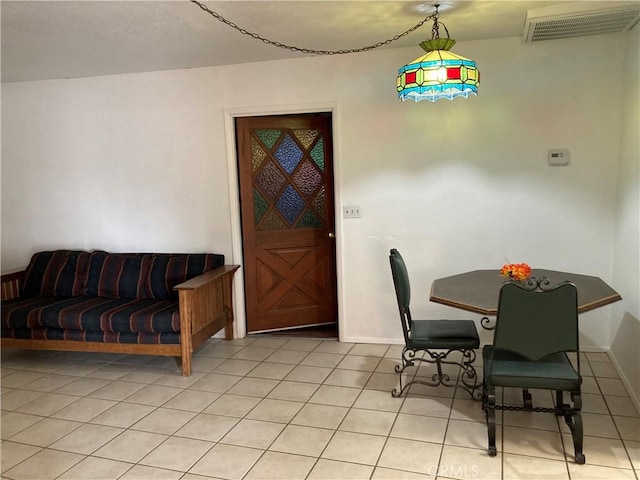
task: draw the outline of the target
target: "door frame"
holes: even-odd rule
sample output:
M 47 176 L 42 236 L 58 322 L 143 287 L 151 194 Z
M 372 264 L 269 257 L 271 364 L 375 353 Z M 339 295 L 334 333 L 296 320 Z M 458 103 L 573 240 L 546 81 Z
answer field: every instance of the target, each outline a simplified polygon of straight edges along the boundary
M 341 177 L 340 144 L 338 136 L 339 124 L 338 105 L 333 103 L 303 104 L 241 107 L 223 109 L 224 117 L 227 161 L 228 183 L 232 249 L 232 263 L 244 265 L 241 229 L 240 198 L 239 194 L 235 117 L 244 117 L 268 115 L 282 115 L 324 112 L 332 112 L 333 163 L 336 248 L 336 279 L 338 310 L 338 324 L 339 340 L 344 342 L 344 290 L 342 270 L 342 218 L 340 214 L 341 210 Z M 247 334 L 246 315 L 244 289 L 244 272 L 242 268 L 234 275 L 234 338 L 244 338 Z

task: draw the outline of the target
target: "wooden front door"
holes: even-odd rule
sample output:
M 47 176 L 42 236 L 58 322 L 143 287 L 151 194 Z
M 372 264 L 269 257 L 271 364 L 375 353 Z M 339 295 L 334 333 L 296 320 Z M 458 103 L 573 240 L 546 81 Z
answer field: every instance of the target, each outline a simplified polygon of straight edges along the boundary
M 236 127 L 243 245 L 247 331 L 256 332 L 337 322 L 336 265 L 334 229 L 334 210 L 331 118 L 329 114 L 309 114 L 237 118 Z

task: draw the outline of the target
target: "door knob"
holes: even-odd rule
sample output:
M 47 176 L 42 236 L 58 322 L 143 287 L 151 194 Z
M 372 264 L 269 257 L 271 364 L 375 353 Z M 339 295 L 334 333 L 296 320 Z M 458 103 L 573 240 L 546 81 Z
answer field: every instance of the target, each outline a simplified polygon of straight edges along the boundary
M 329 232 L 328 237 L 331 238 L 335 238 L 335 234 L 333 232 Z

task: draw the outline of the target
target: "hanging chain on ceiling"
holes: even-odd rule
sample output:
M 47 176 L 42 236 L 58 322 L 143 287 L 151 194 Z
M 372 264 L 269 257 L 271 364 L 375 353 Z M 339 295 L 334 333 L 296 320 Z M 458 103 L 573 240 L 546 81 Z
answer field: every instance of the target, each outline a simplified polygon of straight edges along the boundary
M 266 44 L 299 53 L 322 55 L 334 55 L 365 52 L 387 45 L 404 37 L 423 26 L 426 22 L 437 16 L 437 12 L 428 16 L 409 29 L 404 32 L 384 41 L 379 42 L 375 44 L 360 48 L 339 50 L 318 50 L 288 45 L 283 43 L 265 38 L 256 33 L 251 32 L 226 19 L 218 13 L 210 9 L 198 0 L 188 0 L 196 5 L 219 21 L 236 30 L 242 34 L 249 36 Z

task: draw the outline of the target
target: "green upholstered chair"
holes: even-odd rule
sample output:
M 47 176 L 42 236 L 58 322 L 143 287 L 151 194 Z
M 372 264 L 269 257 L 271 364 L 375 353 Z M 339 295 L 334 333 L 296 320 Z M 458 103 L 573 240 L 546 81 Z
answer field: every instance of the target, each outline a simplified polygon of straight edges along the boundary
M 410 308 L 411 289 L 407 269 L 403 258 L 396 249 L 391 249 L 389 258 L 405 343 L 402 353 L 402 364 L 395 367 L 395 371 L 400 374 L 400 385 L 391 392 L 394 397 L 400 397 L 411 385 L 416 383 L 432 386 L 441 385 L 463 389 L 476 399 L 480 399 L 479 383 L 473 363 L 476 357 L 475 351 L 480 343 L 476 326 L 473 320 L 440 319 L 436 320 L 414 320 L 411 315 Z M 404 384 L 402 380 L 405 369 L 414 365 L 416 361 L 435 364 L 437 370 L 429 381 L 415 379 Z M 443 365 L 454 365 L 460 367 L 457 371 L 456 378 L 451 379 L 448 373 L 443 372 Z M 457 351 L 461 356 L 451 354 Z
M 493 345 L 486 345 L 483 350 L 483 407 L 486 415 L 488 431 L 488 454 L 496 456 L 495 409 L 554 413 L 558 416 L 563 416 L 572 433 L 576 463 L 583 464 L 586 458 L 582 452 L 583 442 L 583 429 L 581 415 L 581 385 L 578 332 L 577 293 L 575 285 L 567 282 L 551 287 L 546 279 L 537 280 L 532 278 L 523 284 L 507 282 L 501 286 Z M 496 404 L 496 387 L 514 387 L 523 390 L 523 405 L 512 405 Z M 534 407 L 529 389 L 539 389 L 555 391 L 554 407 Z M 575 365 L 570 360 L 566 352 L 576 352 Z M 569 398 L 571 403 L 564 403 Z

